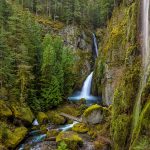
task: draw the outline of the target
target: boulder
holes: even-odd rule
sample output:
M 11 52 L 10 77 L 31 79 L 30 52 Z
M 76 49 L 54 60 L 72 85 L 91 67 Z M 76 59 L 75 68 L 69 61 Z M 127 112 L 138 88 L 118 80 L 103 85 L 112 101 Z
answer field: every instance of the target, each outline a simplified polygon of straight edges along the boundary
M 48 117 L 45 113 L 41 112 L 39 112 L 37 116 L 37 119 L 40 124 L 47 124 L 48 122 Z
M 93 105 L 87 108 L 84 112 L 82 116 L 82 120 L 84 123 L 95 124 L 101 123 L 103 119 L 103 107 L 99 105 L 95 104 L 96 105 Z
M 59 145 L 59 143 L 64 142 L 66 144 L 67 144 L 68 149 L 71 150 L 77 150 L 78 148 L 78 146 L 82 146 L 83 142 L 82 138 L 81 137 L 80 138 L 78 134 L 72 131 L 68 131 L 66 132 L 60 132 L 56 138 L 56 141 Z
M 19 127 L 15 129 L 14 132 L 13 132 L 8 129 L 6 131 L 6 137 L 4 138 L 6 138 L 4 142 L 5 146 L 10 149 L 12 149 L 16 147 L 25 137 L 28 131 L 27 128 L 23 127 Z
M 47 114 L 48 118 L 50 121 L 51 122 L 57 125 L 61 125 L 65 123 L 66 121 L 66 119 L 62 116 L 61 116 L 56 112 L 52 111 L 48 111 Z
M 32 125 L 33 119 L 34 121 L 34 116 L 30 108 L 26 106 L 21 106 L 12 104 L 14 105 L 10 106 L 12 107 L 12 109 L 14 117 L 15 118 L 18 120 L 19 120 L 26 126 Z
M 1 100 L 0 101 L 0 118 L 3 117 L 8 117 L 12 116 L 12 112 L 8 106 L 7 105 L 5 101 Z
M 47 131 L 46 136 L 47 134 L 47 140 L 51 140 L 56 138 L 56 137 L 59 133 L 60 131 L 56 129 L 52 129 L 52 130 Z
M 74 131 L 80 133 L 86 133 L 88 130 L 87 126 L 83 123 L 78 123 L 74 125 L 72 129 Z

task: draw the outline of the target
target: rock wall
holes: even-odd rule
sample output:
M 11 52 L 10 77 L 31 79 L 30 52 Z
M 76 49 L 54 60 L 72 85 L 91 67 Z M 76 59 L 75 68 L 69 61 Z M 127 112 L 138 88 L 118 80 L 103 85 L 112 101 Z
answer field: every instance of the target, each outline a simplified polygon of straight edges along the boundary
M 140 13 L 140 1 L 136 0 L 131 1 L 125 1 L 119 6 L 115 8 L 113 12 L 112 17 L 108 23 L 107 27 L 101 37 L 100 49 L 99 56 L 96 62 L 96 66 L 94 74 L 93 92 L 103 97 L 103 104 L 108 105 L 112 104 L 111 136 L 113 142 L 113 146 L 114 150 L 135 149 L 139 146 L 142 150 L 148 148 L 149 144 L 148 136 L 150 135 L 149 131 L 149 127 L 148 114 L 150 113 L 149 104 L 149 95 L 148 91 L 150 90 L 149 83 L 149 79 L 147 80 L 147 84 L 143 93 L 142 103 L 140 104 L 141 108 L 140 118 L 138 126 L 134 129 L 132 125 L 134 121 L 133 119 L 134 115 L 134 109 L 140 86 L 141 77 L 142 71 L 141 63 L 142 59 L 141 54 L 141 48 L 139 27 L 140 23 L 139 21 Z

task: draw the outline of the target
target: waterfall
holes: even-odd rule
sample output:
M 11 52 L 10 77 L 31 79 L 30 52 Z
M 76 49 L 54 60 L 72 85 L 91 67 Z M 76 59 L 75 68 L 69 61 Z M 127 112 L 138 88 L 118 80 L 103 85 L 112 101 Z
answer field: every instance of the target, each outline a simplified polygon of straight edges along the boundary
M 99 98 L 99 97 L 92 96 L 91 93 L 91 88 L 92 82 L 93 72 L 91 72 L 86 79 L 83 84 L 83 86 L 81 90 L 82 91 L 78 93 L 73 95 L 74 96 L 68 97 L 69 100 L 74 101 L 81 100 L 79 99 L 85 98 L 86 99 L 86 103 L 88 104 L 97 103 L 97 102 Z
M 95 103 L 97 102 L 99 98 L 91 95 L 91 89 L 93 74 L 93 72 L 91 72 L 86 79 L 83 84 L 83 86 L 81 90 L 81 92 L 79 92 L 76 94 L 74 94 L 70 97 L 67 98 L 72 101 L 80 100 L 81 98 L 85 98 L 87 103 Z M 97 40 L 95 35 L 93 32 L 93 48 L 95 52 L 96 57 L 98 57 L 98 51 Z
M 97 58 L 98 56 L 98 51 L 97 40 L 95 34 L 93 32 L 93 40 L 94 48 L 96 55 Z
M 80 96 L 82 98 L 86 98 L 90 96 L 91 88 L 92 81 L 93 73 L 92 71 L 90 74 L 86 79 L 83 85 Z
M 149 17 L 150 13 L 149 15 L 150 1 L 148 0 L 143 0 L 142 13 L 142 37 L 143 41 L 142 50 L 143 68 L 143 72 L 141 82 L 140 88 L 137 99 L 134 112 L 134 128 L 137 125 L 141 110 L 141 103 L 142 93 L 144 89 L 145 85 L 146 87 L 147 79 L 149 74 L 150 68 L 150 30 L 149 23 L 150 25 Z

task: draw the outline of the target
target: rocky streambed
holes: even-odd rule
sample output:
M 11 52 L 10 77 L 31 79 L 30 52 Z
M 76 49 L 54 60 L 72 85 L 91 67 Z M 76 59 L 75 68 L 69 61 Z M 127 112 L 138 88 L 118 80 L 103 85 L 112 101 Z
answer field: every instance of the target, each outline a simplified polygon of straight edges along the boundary
M 76 121 L 72 121 L 67 119 L 66 118 L 64 122 L 63 119 L 58 114 L 59 111 L 55 111 L 47 113 L 40 112 L 37 116 L 37 120 L 33 121 L 33 126 L 31 130 L 25 138 L 21 143 L 16 149 L 17 150 L 54 150 L 64 148 L 70 150 L 96 150 L 102 148 L 110 149 L 111 142 L 106 138 L 99 138 L 99 135 L 109 137 L 108 132 L 109 124 L 108 126 L 105 120 L 109 114 L 109 109 L 107 109 L 99 105 L 96 104 L 82 110 L 82 114 L 76 112 L 80 111 L 79 107 L 77 107 L 72 108 L 72 106 L 71 105 L 65 106 L 63 106 L 66 114 L 67 113 L 73 115 L 72 112 L 73 110 L 74 115 L 81 115 L 83 119 L 83 120 L 82 124 Z M 59 119 L 61 118 L 61 122 L 60 122 L 56 119 Z M 72 111 L 70 111 L 69 107 L 70 107 Z M 51 117 L 49 117 L 49 114 L 51 114 Z M 54 118 L 52 119 L 49 118 Z

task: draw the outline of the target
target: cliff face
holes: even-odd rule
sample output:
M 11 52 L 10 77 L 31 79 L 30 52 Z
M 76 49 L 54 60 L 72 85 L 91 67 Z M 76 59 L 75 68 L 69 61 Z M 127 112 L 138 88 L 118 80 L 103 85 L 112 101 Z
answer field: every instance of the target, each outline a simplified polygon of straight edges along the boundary
M 150 128 L 149 127 L 146 122 L 148 118 L 147 113 L 148 115 L 150 111 L 149 106 L 149 79 L 147 79 L 147 84 L 143 93 L 142 101 L 143 101 L 140 105 L 141 111 L 137 127 L 132 126 L 134 115 L 134 109 L 138 95 L 138 91 L 140 90 L 141 74 L 143 74 L 142 63 L 141 50 L 140 46 L 141 42 L 139 40 L 140 35 L 138 30 L 139 26 L 140 6 L 140 1 L 133 1 L 127 4 L 123 3 L 118 7 L 114 9 L 112 17 L 108 23 L 107 27 L 105 31 L 100 38 L 102 38 L 102 42 L 100 44 L 100 53 L 96 63 L 96 68 L 95 70 L 93 90 L 94 92 L 102 95 L 104 105 L 108 105 L 112 104 L 111 134 L 113 142 L 114 149 L 130 149 L 135 149 L 135 145 L 140 147 L 144 143 L 149 142 L 147 138 L 149 133 L 144 134 L 142 127 L 146 130 Z M 145 138 L 142 142 L 140 135 L 141 132 Z
M 126 68 L 133 65 L 133 59 L 137 59 L 139 55 L 138 44 L 136 36 L 137 30 L 137 7 L 135 3 L 132 3 L 132 4 L 125 6 L 123 4 L 114 10 L 111 20 L 108 23 L 108 25 L 104 34 L 100 49 L 100 55 L 98 60 L 97 61 L 96 70 L 95 74 L 97 74 L 97 76 L 100 71 L 102 65 L 104 67 L 101 85 L 102 86 L 101 91 L 98 91 L 98 93 L 102 92 L 103 99 L 105 104 L 108 105 L 112 103 L 114 90 L 115 90 L 124 74 Z M 99 77 L 94 77 L 97 78 Z

